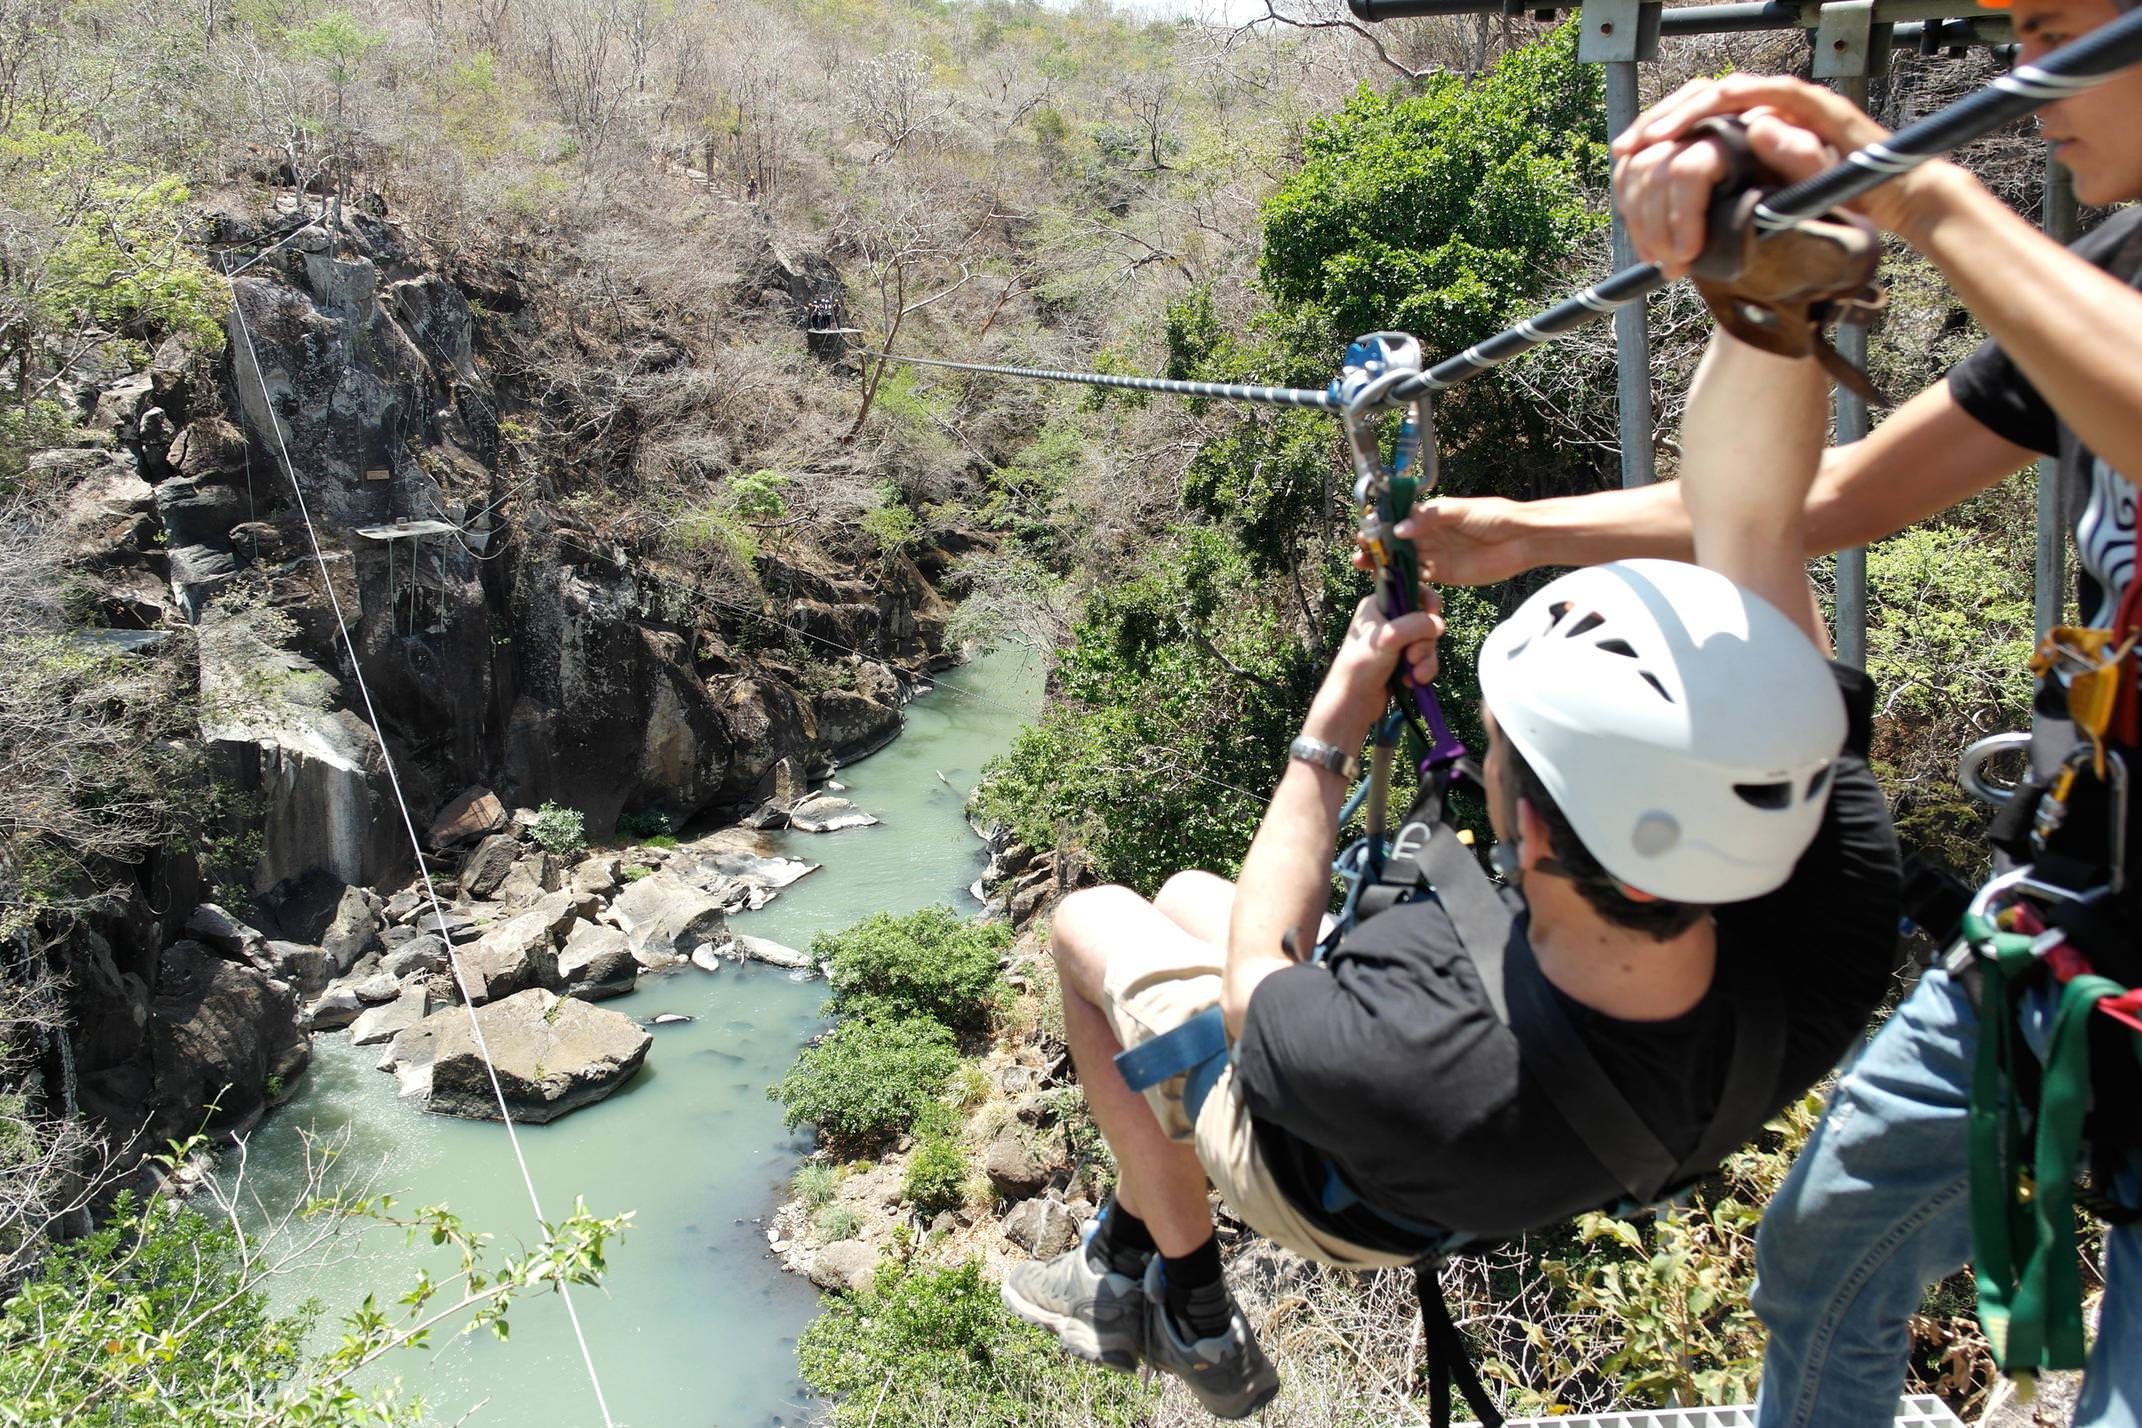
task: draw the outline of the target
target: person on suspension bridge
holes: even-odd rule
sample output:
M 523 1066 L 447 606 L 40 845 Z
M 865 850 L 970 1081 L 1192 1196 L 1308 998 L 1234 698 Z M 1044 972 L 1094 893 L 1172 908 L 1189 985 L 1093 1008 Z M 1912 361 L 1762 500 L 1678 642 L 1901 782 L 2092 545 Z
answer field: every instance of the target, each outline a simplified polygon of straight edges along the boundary
M 1699 565 L 1643 560 L 1576 572 L 1546 586 L 1490 634 L 1479 657 L 1488 745 L 1481 778 L 1507 889 L 1497 888 L 1437 813 L 1416 808 L 1401 827 L 1363 918 L 1318 963 L 1306 959 L 1331 895 L 1331 850 L 1355 760 L 1401 669 L 1427 680 L 1444 627 L 1433 604 L 1390 621 L 1364 601 L 1313 703 L 1235 885 L 1203 872 L 1178 873 L 1151 902 L 1118 886 L 1068 896 L 1050 926 L 1070 1046 L 1088 1102 L 1121 1171 L 1083 1246 L 1007 1274 L 1003 1300 L 1078 1356 L 1126 1369 L 1142 1361 L 1181 1377 L 1211 1413 L 1240 1418 L 1270 1400 L 1278 1380 L 1224 1282 L 1207 1195 L 1208 1178 L 1250 1228 L 1297 1253 L 1347 1268 L 1432 1264 L 1457 1243 L 1498 1239 L 1605 1205 L 1654 1200 L 1709 1171 L 1826 1071 L 1865 1025 L 1894 968 L 1899 879 L 1895 838 L 1865 755 L 1873 690 L 1862 674 L 1832 665 L 1801 561 L 1801 511 L 1824 435 L 1826 386 L 1815 362 L 1771 356 L 1720 334 L 1698 377 L 1682 432 Z
M 2078 555 L 2082 631 L 2047 650 L 2032 763 L 2042 778 L 2133 761 L 2134 658 L 2119 651 L 2134 629 L 2135 487 L 2142 461 L 2142 207 L 2126 209 L 2065 250 L 2032 228 L 1956 165 L 1934 162 L 1869 193 L 1856 207 L 1935 262 L 1992 336 L 1979 350 L 1857 442 L 1826 452 L 1804 514 L 1810 555 L 1877 539 L 1984 490 L 2041 454 L 2052 457 Z M 1841 1076 L 1823 1121 L 1761 1221 L 1755 1306 L 1769 1332 L 1757 1418 L 1762 1427 L 1876 1428 L 1893 1420 L 1926 1287 L 1959 1270 L 1973 1253 L 1973 1078 L 1982 1038 L 1971 963 L 1932 968 Z M 1690 130 L 1717 116 L 1744 116 L 1748 143 L 1779 176 L 1797 178 L 1884 132 L 1844 98 L 1800 81 L 1748 75 L 1690 84 L 1639 117 L 1616 143 L 1618 195 L 1638 253 L 1678 273 L 1703 249 L 1710 194 L 1732 165 L 1721 145 Z M 1680 485 L 1535 503 L 1437 498 L 1398 528 L 1440 580 L 1466 584 L 1499 580 L 1535 566 L 1686 554 L 1695 528 Z M 2074 1423 L 2091 1428 L 2142 1423 L 2142 1131 L 2142 1092 L 2126 1045 L 2101 1064 L 2091 1127 L 2105 1232 L 2104 1294 Z M 2132 882 L 2134 837 L 2122 784 L 2108 816 L 2056 818 L 2068 789 L 2031 784 L 2012 802 L 2004 850 L 2020 861 L 2095 866 L 2109 887 L 2079 889 L 2103 908 L 2088 956 L 2133 988 L 2141 971 L 2131 891 L 2107 899 L 2110 883 Z M 2142 69 L 2044 108 L 2040 125 L 2084 204 L 2103 207 L 2142 199 Z M 2109 0 L 2014 0 L 2011 12 L 2025 62 L 2110 22 L 2126 8 Z M 2025 1042 L 2043 1055 L 2056 984 L 2024 992 Z M 2059 711 L 2076 706 L 2094 671 L 2115 691 L 2082 734 Z M 2016 1345 L 2005 1305 L 1988 1322 L 2004 1364 Z M 2080 1360 L 2080 1312 L 2069 1295 L 2069 1357 Z M 2065 1188 L 2066 1174 L 2038 1175 L 2037 1195 Z M 1980 1279 L 1989 1282 L 1988 1235 L 1979 1234 Z M 2109 1018 L 2092 1018 L 2100 1033 L 2133 1040 Z M 2105 726 L 2112 711 L 2129 713 L 2126 734 Z M 2016 1174 L 2006 1191 L 2027 1202 L 2031 1188 Z

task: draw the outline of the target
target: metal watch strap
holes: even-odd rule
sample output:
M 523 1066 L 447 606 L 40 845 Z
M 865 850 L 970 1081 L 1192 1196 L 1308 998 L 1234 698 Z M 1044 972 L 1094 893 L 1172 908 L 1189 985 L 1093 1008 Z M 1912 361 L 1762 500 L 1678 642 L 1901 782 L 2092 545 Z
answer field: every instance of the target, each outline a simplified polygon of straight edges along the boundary
M 1348 780 L 1358 778 L 1361 766 L 1357 757 L 1331 744 L 1302 735 L 1295 738 L 1288 749 L 1291 758 L 1323 768 Z

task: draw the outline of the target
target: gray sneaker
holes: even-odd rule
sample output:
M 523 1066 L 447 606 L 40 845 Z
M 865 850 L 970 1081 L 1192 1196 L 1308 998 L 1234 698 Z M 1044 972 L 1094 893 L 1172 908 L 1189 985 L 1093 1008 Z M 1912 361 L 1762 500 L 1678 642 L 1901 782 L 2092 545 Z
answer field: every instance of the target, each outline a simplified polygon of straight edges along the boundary
M 1177 1332 L 1166 1310 L 1161 1278 L 1163 1267 L 1157 1255 L 1148 1266 L 1142 1290 L 1146 1305 L 1145 1355 L 1148 1363 L 1181 1379 L 1210 1414 L 1223 1419 L 1240 1419 L 1258 1411 L 1275 1396 L 1280 1386 L 1279 1376 L 1258 1345 L 1239 1307 L 1229 1300 L 1230 1324 L 1223 1334 L 1186 1343 Z
M 1096 1269 L 1088 1260 L 1087 1248 L 1083 1243 L 1046 1262 L 1017 1264 L 1007 1273 L 1000 1290 L 1003 1303 L 1018 1317 L 1053 1332 L 1067 1351 L 1080 1358 L 1124 1371 L 1135 1370 L 1143 1352 L 1147 1305 L 1139 1281 L 1123 1274 Z

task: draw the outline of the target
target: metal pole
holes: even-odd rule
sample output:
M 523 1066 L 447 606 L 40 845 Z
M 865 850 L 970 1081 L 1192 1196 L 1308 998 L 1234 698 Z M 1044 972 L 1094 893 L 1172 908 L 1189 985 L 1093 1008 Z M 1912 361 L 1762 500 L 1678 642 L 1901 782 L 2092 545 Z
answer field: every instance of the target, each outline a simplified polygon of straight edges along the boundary
M 2036 632 L 2041 639 L 2054 626 L 2062 623 L 2066 600 L 2065 544 L 2067 524 L 2055 457 L 2043 457 L 2037 464 L 2034 617 Z M 2079 218 L 2071 175 L 2048 152 L 2041 201 L 2041 225 L 2046 235 L 2063 244 L 2071 243 L 2076 236 Z
M 1839 662 L 1863 670 L 1866 662 L 1867 611 L 1867 570 L 1865 549 L 1856 547 L 1838 552 L 1836 560 L 1836 651 Z M 1837 440 L 1840 445 L 1864 439 L 1871 428 L 1865 400 L 1840 386 L 1835 390 L 1834 407 Z M 1845 324 L 1838 331 L 1836 345 L 1842 357 L 1865 370 L 1868 330 L 1864 325 Z M 1864 75 L 1840 77 L 1833 82 L 1838 93 L 1862 109 L 1866 106 L 1869 79 Z
M 1651 484 L 1656 479 L 1650 384 L 1650 351 L 1646 307 L 1640 300 L 1614 312 L 1617 359 L 1617 387 L 1622 486 L 1628 488 Z M 1604 63 L 1608 136 L 1610 141 L 1631 124 L 1638 113 L 1638 61 L 1618 60 Z M 1613 262 L 1617 271 L 1631 267 L 1637 260 L 1618 209 L 1613 214 L 1611 234 Z

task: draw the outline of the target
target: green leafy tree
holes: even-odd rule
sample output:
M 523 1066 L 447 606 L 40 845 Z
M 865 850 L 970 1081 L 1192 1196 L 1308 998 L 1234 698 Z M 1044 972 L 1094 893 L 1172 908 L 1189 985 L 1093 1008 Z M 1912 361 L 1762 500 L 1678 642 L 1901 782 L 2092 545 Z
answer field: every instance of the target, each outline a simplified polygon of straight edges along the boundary
M 342 1320 L 343 1334 L 323 1350 L 308 1347 L 321 1309 L 313 1303 L 287 1314 L 271 1313 L 268 1288 L 286 1245 L 238 1235 L 233 1222 L 162 1198 L 141 1202 L 123 1196 L 98 1232 L 56 1248 L 0 1309 L 0 1424 L 80 1424 L 87 1428 L 135 1428 L 139 1425 L 373 1425 L 390 1428 L 427 1421 L 423 1403 L 405 1397 L 399 1385 L 357 1388 L 362 1371 L 399 1350 L 426 1347 L 437 1332 L 508 1334 L 512 1305 L 547 1286 L 599 1284 L 607 1250 L 630 1217 L 597 1220 L 581 1205 L 522 1255 L 494 1259 L 478 1235 L 440 1206 L 402 1216 L 392 1202 L 329 1194 L 304 1209 L 305 1219 L 363 1221 L 423 1236 L 455 1256 L 452 1273 L 421 1273 L 409 1291 L 389 1301 L 370 1293 Z
M 812 957 L 826 966 L 834 990 L 827 1009 L 836 1015 L 888 1019 L 915 1016 L 930 1018 L 957 1034 L 982 1031 L 1005 994 L 998 960 L 1013 938 L 1008 925 L 970 922 L 941 904 L 902 917 L 877 912 L 839 933 L 820 934 L 812 941 Z
M 858 1019 L 845 1021 L 800 1054 L 795 1065 L 768 1093 L 783 1106 L 788 1126 L 813 1125 L 830 1143 L 852 1149 L 884 1141 L 905 1131 L 939 1098 L 959 1066 L 959 1054 L 951 1032 L 930 1018 L 914 1016 L 884 1020 Z
M 1321 332 L 1321 359 L 1328 371 L 1339 345 L 1357 333 L 1396 328 L 1419 336 L 1431 359 L 1466 347 L 1522 316 L 1565 284 L 1564 255 L 1607 221 L 1599 194 L 1606 177 L 1599 70 L 1577 62 L 1574 20 L 1540 43 L 1510 51 L 1482 78 L 1430 75 L 1421 92 L 1400 97 L 1360 91 L 1343 109 L 1313 126 L 1304 166 L 1266 201 L 1260 275 L 1292 330 L 1282 340 L 1302 357 L 1301 343 Z M 1452 478 L 1507 495 L 1542 494 L 1572 476 L 1545 416 L 1497 377 L 1486 377 L 1437 399 L 1437 419 Z
M 948 1133 L 924 1134 L 918 1140 L 903 1177 L 902 1194 L 925 1216 L 956 1208 L 962 1201 L 969 1165 L 965 1151 L 957 1139 Z

